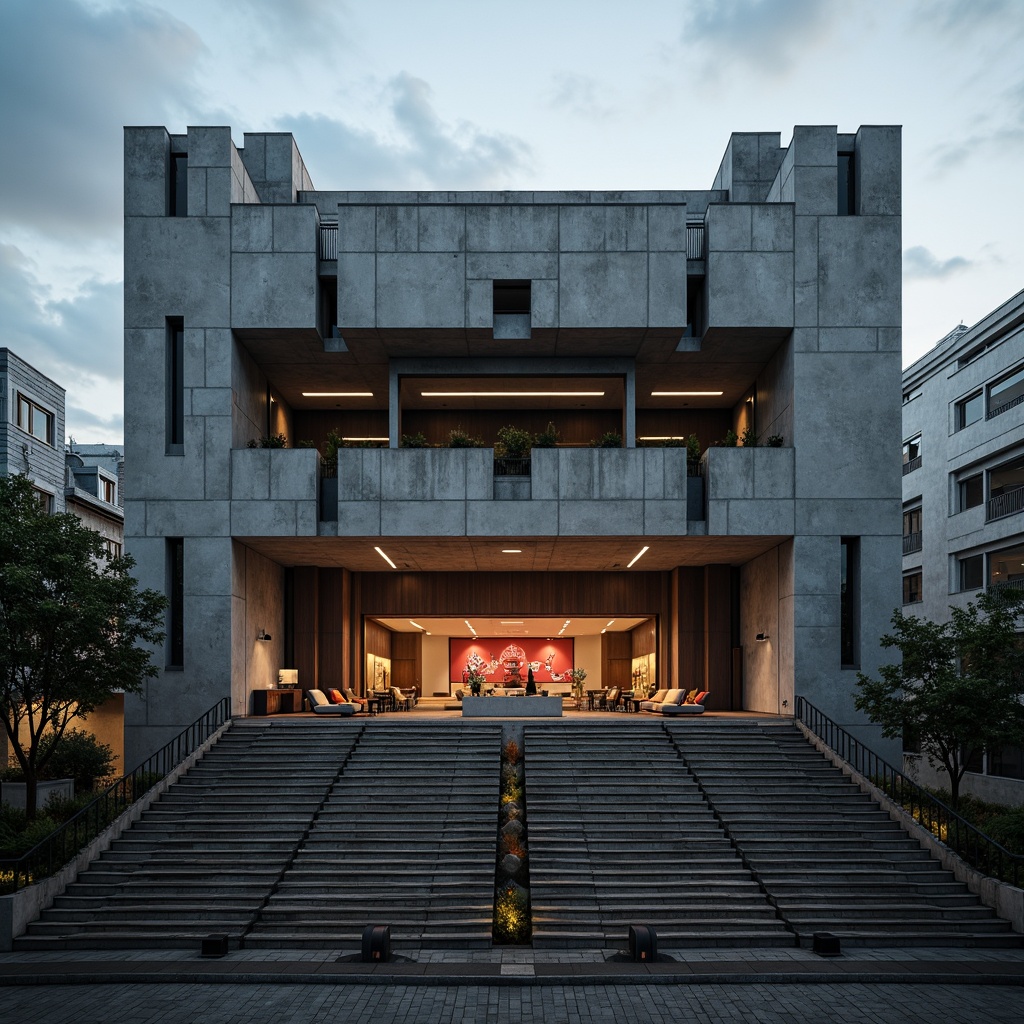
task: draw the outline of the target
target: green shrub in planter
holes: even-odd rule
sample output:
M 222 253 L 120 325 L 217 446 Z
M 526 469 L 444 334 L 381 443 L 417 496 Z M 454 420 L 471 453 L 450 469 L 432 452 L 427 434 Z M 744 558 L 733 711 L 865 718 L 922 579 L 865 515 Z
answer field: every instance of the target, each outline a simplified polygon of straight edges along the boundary
M 533 443 L 533 435 L 528 431 L 508 424 L 497 431 L 497 443 L 495 447 L 495 452 L 498 457 L 511 458 L 525 458 L 529 456 Z

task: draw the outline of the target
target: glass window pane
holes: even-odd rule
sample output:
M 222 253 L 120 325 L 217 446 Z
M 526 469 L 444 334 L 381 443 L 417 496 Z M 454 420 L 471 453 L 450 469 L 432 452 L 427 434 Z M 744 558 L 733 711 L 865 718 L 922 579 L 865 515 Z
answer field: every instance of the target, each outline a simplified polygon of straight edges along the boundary
M 988 412 L 989 416 L 995 415 L 1010 408 L 1024 400 L 1024 369 L 1020 369 L 989 388 Z

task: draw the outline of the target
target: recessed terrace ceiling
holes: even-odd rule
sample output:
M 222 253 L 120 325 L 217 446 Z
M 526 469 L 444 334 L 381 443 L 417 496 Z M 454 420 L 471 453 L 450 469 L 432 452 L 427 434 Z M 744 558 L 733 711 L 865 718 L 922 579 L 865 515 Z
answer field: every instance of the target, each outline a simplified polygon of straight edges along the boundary
M 243 543 L 283 566 L 341 567 L 360 572 L 496 572 L 667 571 L 679 566 L 726 564 L 738 566 L 778 545 L 786 538 L 777 536 L 719 537 L 597 537 L 494 538 L 436 537 L 293 538 L 279 537 L 240 538 Z M 628 564 L 645 544 L 649 550 L 628 570 Z M 379 547 L 398 567 L 393 570 L 374 548 Z M 520 549 L 518 554 L 505 554 L 506 549 Z
M 599 635 L 603 632 L 625 632 L 647 620 L 642 618 L 626 617 L 610 620 L 606 617 L 597 618 L 589 617 L 570 618 L 565 626 L 566 618 L 524 618 L 518 622 L 506 618 L 495 618 L 470 615 L 466 618 L 418 616 L 413 620 L 406 618 L 375 618 L 378 622 L 395 632 L 429 633 L 440 636 L 474 636 L 466 623 L 470 622 L 476 635 L 483 637 L 574 637 Z

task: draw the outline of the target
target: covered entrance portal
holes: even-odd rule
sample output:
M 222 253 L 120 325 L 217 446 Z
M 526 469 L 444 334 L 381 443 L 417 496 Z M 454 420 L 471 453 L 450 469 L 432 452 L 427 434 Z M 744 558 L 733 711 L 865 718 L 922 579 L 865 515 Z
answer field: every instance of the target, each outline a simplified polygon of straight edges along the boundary
M 631 690 L 636 679 L 650 686 L 709 690 L 708 710 L 744 710 L 744 565 L 778 546 L 782 538 L 602 538 L 583 539 L 433 538 L 426 539 L 268 538 L 245 542 L 284 567 L 283 662 L 298 669 L 303 687 L 349 686 L 360 694 L 382 681 L 426 695 L 454 692 L 463 668 L 452 663 L 477 638 L 493 679 L 515 670 L 505 648 L 523 648 L 519 673 L 525 681 L 528 660 L 544 662 L 544 671 L 534 671 L 539 685 L 558 693 L 569 688 L 564 673 L 573 666 L 587 668 L 587 689 L 615 685 Z M 554 654 L 551 663 L 525 649 L 549 638 L 573 641 Z M 627 565 L 646 543 L 647 549 L 631 568 Z

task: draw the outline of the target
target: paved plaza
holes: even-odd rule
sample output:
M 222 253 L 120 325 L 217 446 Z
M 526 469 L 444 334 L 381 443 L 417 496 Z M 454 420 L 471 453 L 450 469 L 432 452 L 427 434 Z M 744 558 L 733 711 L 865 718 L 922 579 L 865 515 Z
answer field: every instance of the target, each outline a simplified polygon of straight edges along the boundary
M 678 951 L 669 959 L 647 967 L 608 960 L 611 950 L 548 952 L 506 948 L 471 953 L 460 951 L 420 952 L 414 960 L 372 966 L 342 961 L 331 951 L 237 951 L 221 959 L 205 960 L 190 951 L 0 954 L 0 1019 L 26 1024 L 188 1022 L 231 1024 L 253 1021 L 370 1021 L 406 1024 L 486 1021 L 490 1024 L 537 1021 L 553 1024 L 637 1021 L 838 1022 L 918 1022 L 1017 1024 L 1024 1018 L 1024 950 L 923 949 L 848 950 L 839 958 L 820 958 L 802 949 Z

